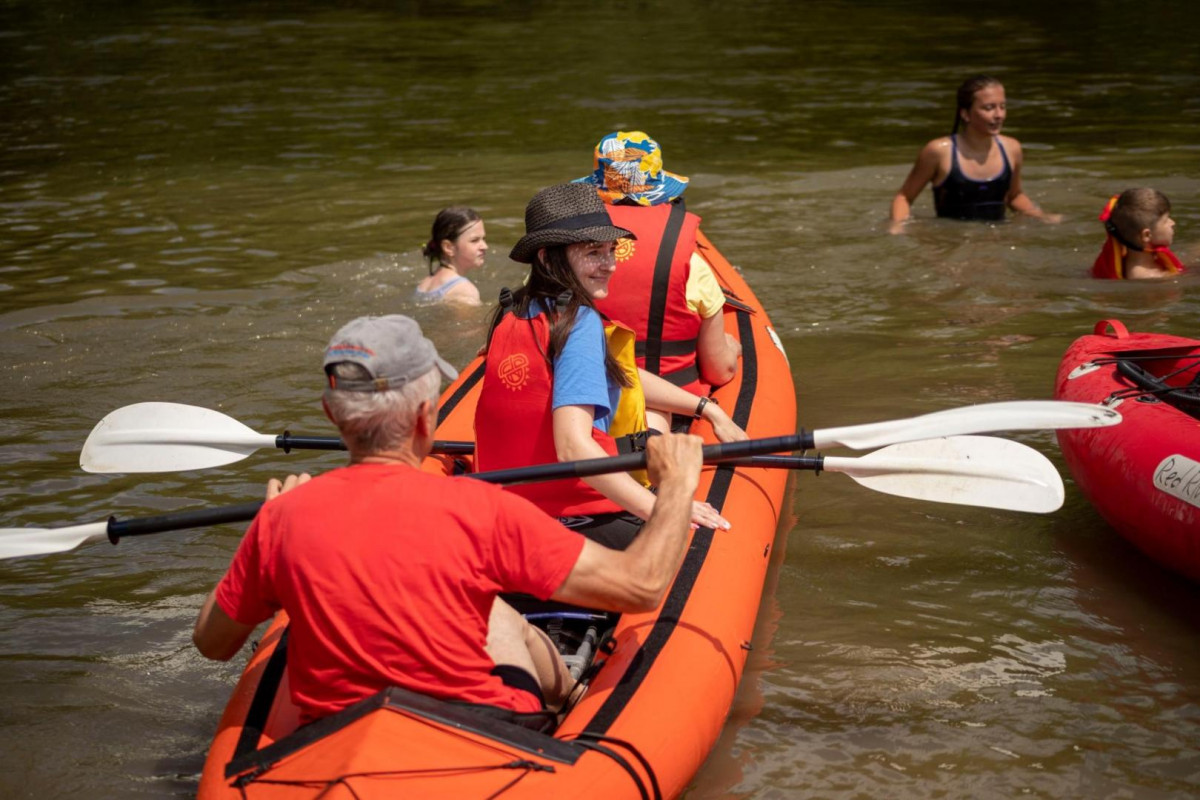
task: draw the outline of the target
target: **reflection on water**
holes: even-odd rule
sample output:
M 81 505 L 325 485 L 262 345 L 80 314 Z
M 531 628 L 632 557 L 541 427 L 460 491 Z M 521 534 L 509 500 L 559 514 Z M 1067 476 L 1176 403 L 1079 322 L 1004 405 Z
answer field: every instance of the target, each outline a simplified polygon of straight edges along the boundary
M 1047 398 L 1061 352 L 1100 318 L 1120 318 L 1133 330 L 1196 331 L 1195 276 L 1160 284 L 1094 283 L 1085 274 L 1103 238 L 1096 216 L 1108 195 L 1129 185 L 1154 185 L 1173 199 L 1179 251 L 1200 255 L 1198 144 L 1200 52 L 1187 37 L 1190 5 L 1101 4 L 1084 13 L 1021 0 L 970 15 L 936 2 L 717 5 L 619 2 L 601 18 L 576 4 L 362 3 L 286 11 L 179 2 L 151 6 L 53 1 L 0 7 L 0 96 L 11 122 L 0 130 L 0 448 L 2 524 L 47 526 L 251 500 L 271 474 L 336 466 L 339 454 L 263 453 L 216 471 L 142 476 L 93 476 L 78 471 L 79 446 L 104 414 L 135 401 L 168 400 L 217 408 L 263 433 L 327 434 L 314 363 L 330 333 L 356 313 L 411 313 L 456 364 L 466 363 L 483 339 L 488 310 L 412 306 L 411 289 L 425 270 L 418 251 L 435 211 L 454 202 L 477 207 L 487 220 L 492 254 L 476 280 L 485 299 L 522 280 L 522 268 L 503 257 L 522 232 L 524 203 L 538 187 L 588 173 L 594 141 L 613 128 L 646 128 L 663 145 L 667 168 L 689 176 L 688 206 L 765 301 L 794 369 L 805 427 L 848 425 L 997 399 Z M 691 792 L 697 797 L 1192 796 L 1199 775 L 1200 681 L 1195 587 L 1159 572 L 1114 535 L 1069 484 L 1065 509 L 1038 517 L 886 498 L 836 476 L 796 476 L 796 521 L 784 525 L 746 677 L 725 736 Z M 239 664 L 204 663 L 188 643 L 193 613 L 226 564 L 241 532 L 234 526 L 168 534 L 0 566 L 0 796 L 189 796 Z M 904 236 L 886 235 L 886 208 L 922 143 L 949 128 L 954 85 L 980 69 L 1000 74 L 1010 98 L 1008 130 L 1026 146 L 1025 190 L 1065 223 L 964 224 L 934 219 L 926 191 Z M 625 21 L 621 59 L 604 58 L 615 16 Z M 1014 436 L 1060 461 L 1052 433 Z M 1155 47 L 1130 46 L 1130 19 Z

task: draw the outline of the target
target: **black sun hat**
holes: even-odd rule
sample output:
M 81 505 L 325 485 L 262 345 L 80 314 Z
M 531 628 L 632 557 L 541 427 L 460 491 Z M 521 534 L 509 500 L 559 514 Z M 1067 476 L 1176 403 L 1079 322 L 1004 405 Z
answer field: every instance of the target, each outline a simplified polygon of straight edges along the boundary
M 526 234 L 514 245 L 510 254 L 512 260 L 522 263 L 531 263 L 538 250 L 544 247 L 594 241 L 598 242 L 611 241 L 622 238 L 637 238 L 632 232 L 614 225 L 594 186 L 587 184 L 561 184 L 542 189 L 528 203 L 525 213 Z

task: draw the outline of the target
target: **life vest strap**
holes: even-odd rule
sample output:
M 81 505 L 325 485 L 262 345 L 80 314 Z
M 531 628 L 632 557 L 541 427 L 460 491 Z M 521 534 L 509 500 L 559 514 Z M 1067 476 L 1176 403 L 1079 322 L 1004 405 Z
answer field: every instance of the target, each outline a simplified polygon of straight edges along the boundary
M 660 356 L 686 356 L 696 351 L 698 339 L 694 337 L 686 340 L 665 340 L 661 342 Z M 639 341 L 635 345 L 635 355 L 640 358 L 646 357 L 646 342 Z
M 667 296 L 674 254 L 682 229 L 686 213 L 685 206 L 681 198 L 672 203 L 657 255 L 651 290 L 646 340 L 645 368 L 650 372 L 659 374 L 663 343 L 662 336 L 666 312 Z
M 648 429 L 614 438 L 618 453 L 623 454 L 641 452 L 645 451 L 647 446 L 647 441 L 650 436 L 660 435 L 659 431 L 651 429 Z
M 697 366 L 693 364 L 685 368 L 675 372 L 662 375 L 660 377 L 672 384 L 678 387 L 683 387 L 696 381 L 700 378 Z

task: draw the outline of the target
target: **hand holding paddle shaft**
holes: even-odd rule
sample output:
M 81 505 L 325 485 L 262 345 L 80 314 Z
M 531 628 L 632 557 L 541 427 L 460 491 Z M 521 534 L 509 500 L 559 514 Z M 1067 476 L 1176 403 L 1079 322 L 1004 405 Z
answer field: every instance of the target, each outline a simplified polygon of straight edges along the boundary
M 1063 484 L 1052 464 L 1036 450 L 1015 442 L 987 437 L 964 436 L 898 444 L 859 458 L 752 458 L 759 455 L 797 449 L 799 436 L 787 436 L 705 446 L 705 462 L 730 462 L 739 467 L 787 468 L 841 472 L 869 489 L 910 498 L 1042 513 L 1060 508 L 1063 500 Z M 230 507 L 192 511 L 119 521 L 113 518 L 105 522 L 53 529 L 19 528 L 0 529 L 0 558 L 48 554 L 70 550 L 86 543 L 108 539 L 114 543 L 122 537 L 250 520 L 262 503 L 250 503 Z M 588 476 L 640 468 L 646 464 L 646 453 L 633 453 L 620 456 L 473 474 L 469 477 L 505 484 Z
M 260 448 L 344 450 L 341 440 L 335 437 L 296 437 L 286 432 L 278 436 L 260 434 L 223 413 L 199 407 L 173 403 L 149 402 L 127 406 L 110 413 L 96 425 L 85 443 L 79 462 L 85 471 L 103 473 L 163 472 L 210 468 L 240 461 Z M 1121 421 L 1118 412 L 1098 405 L 1057 401 L 1010 401 L 963 407 L 897 420 L 801 433 L 794 448 L 801 450 L 840 446 L 861 450 L 932 438 L 1010 430 L 1082 428 L 1114 425 Z M 435 442 L 434 453 L 465 454 L 473 452 L 472 442 Z

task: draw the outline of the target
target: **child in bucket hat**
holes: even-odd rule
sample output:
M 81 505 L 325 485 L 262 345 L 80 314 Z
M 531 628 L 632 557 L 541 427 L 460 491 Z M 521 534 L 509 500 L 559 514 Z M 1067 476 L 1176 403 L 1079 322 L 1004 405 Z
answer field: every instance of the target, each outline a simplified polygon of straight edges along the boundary
M 594 170 L 590 175 L 577 179 L 575 183 L 590 183 L 607 204 L 621 203 L 647 206 L 667 203 L 681 196 L 687 187 L 688 178 L 663 170 L 662 151 L 658 143 L 643 131 L 616 131 L 605 136 L 597 143 L 594 153 Z

